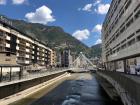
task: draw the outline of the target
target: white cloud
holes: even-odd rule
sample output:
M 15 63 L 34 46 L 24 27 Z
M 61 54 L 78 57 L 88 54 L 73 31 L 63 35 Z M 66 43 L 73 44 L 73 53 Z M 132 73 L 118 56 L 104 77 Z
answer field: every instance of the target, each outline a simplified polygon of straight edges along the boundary
M 17 5 L 25 3 L 27 0 L 12 0 L 13 5 L 14 4 L 18 4 Z
M 102 24 L 98 24 L 93 28 L 92 32 L 96 32 L 101 33 L 102 28 Z
M 39 8 L 35 10 L 37 11 L 33 12 L 27 13 L 25 16 L 29 22 L 36 23 L 47 24 L 49 22 L 54 22 L 55 20 L 53 16 L 52 15 L 52 10 L 46 6 L 42 6 Z
M 91 12 L 92 10 L 92 8 L 93 4 L 87 4 L 84 6 L 85 7 L 81 9 L 84 11 Z
M 95 6 L 101 3 L 102 0 L 96 0 L 93 4 L 93 6 Z
M 5 0 L 0 0 L 0 5 L 5 5 L 7 1 Z
M 73 33 L 72 37 L 73 36 L 79 40 L 81 41 L 84 40 L 88 39 L 90 35 L 90 33 L 88 29 L 83 29 L 85 30 L 77 30 Z
M 99 4 L 97 8 L 96 10 L 95 8 L 95 12 L 97 12 L 99 14 L 106 14 L 108 12 L 110 5 L 111 4 Z
M 87 4 L 82 8 L 78 8 L 78 12 L 79 11 L 83 10 L 81 11 L 91 12 L 95 12 L 102 15 L 106 14 L 108 12 L 110 5 L 111 4 L 104 4 L 103 5 L 102 0 L 95 0 L 93 3 Z
M 95 43 L 95 45 L 98 44 L 102 43 L 102 40 L 101 39 L 97 39 Z

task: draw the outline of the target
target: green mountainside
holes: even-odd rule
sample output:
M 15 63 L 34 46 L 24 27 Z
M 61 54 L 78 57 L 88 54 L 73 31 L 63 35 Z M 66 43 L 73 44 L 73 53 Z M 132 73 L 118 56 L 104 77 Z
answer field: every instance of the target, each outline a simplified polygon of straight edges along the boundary
M 81 52 L 82 52 L 87 55 L 85 56 L 91 57 L 100 56 L 101 54 L 101 47 L 100 45 L 96 45 L 90 48 L 75 38 L 71 35 L 65 32 L 61 27 L 57 26 L 48 26 L 36 23 L 29 23 L 25 21 L 21 20 L 17 20 L 6 18 L 8 17 L 3 16 L 5 18 L 11 21 L 12 21 L 12 25 L 22 32 L 28 35 L 40 40 L 48 45 L 49 47 L 54 48 L 59 48 L 60 50 L 63 49 L 58 47 L 63 46 L 66 42 L 68 46 L 69 45 L 70 48 L 73 53 L 77 55 Z M 3 15 L 0 15 L 1 16 Z
M 102 44 L 96 44 L 98 45 L 93 45 L 91 48 L 90 54 L 88 54 L 92 57 L 101 57 L 102 48 Z
M 72 50 L 72 52 L 76 52 L 77 55 L 80 52 L 85 52 L 87 55 L 89 52 L 89 48 L 84 44 L 69 34 L 65 32 L 64 31 L 61 27 L 55 26 L 48 26 L 36 23 L 28 23 L 24 21 L 20 20 L 14 20 L 12 21 L 14 26 L 21 31 L 27 34 L 44 42 L 50 47 L 52 47 L 52 48 L 61 46 L 66 43 L 69 45 Z

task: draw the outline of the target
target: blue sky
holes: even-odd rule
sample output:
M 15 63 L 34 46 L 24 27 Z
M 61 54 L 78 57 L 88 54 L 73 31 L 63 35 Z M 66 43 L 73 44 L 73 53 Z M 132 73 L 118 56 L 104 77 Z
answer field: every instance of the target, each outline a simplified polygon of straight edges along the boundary
M 28 22 L 45 24 L 46 25 L 50 25 L 61 26 L 64 30 L 83 42 L 84 43 L 89 46 L 91 46 L 93 45 L 101 42 L 101 26 L 105 17 L 106 14 L 109 8 L 111 0 L 0 0 L 0 14 L 2 14 L 14 19 L 20 19 L 28 21 Z

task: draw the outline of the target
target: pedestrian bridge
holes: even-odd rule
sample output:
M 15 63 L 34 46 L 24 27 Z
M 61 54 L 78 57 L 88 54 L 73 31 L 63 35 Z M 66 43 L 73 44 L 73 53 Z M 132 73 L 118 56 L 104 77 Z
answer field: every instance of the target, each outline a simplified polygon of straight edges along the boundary
M 93 65 L 93 64 L 81 51 L 79 55 L 71 65 L 70 63 L 70 67 L 72 70 L 79 71 L 83 71 L 92 70 L 96 70 L 97 69 L 96 65 Z

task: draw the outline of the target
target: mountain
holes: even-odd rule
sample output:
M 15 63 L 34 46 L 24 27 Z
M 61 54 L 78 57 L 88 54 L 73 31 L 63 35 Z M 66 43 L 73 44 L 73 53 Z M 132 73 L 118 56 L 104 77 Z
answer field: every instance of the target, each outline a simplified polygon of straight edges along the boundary
M 48 26 L 36 23 L 29 23 L 25 21 L 21 20 L 12 20 L 13 26 L 17 28 L 19 30 L 27 34 L 28 35 L 38 39 L 46 43 L 47 45 L 48 43 L 48 46 L 53 48 L 56 47 L 63 46 L 66 42 L 68 46 L 69 45 L 72 51 L 72 52 L 76 52 L 76 55 L 80 53 L 81 52 L 87 53 L 86 54 L 87 56 L 89 52 L 89 48 L 84 44 L 75 38 L 71 35 L 65 32 L 61 27 L 57 26 Z
M 93 45 L 90 49 L 90 55 L 89 53 L 90 57 L 101 57 L 102 48 L 102 44 L 96 44 L 98 45 Z
M 28 35 L 40 40 L 45 43 L 50 47 L 53 48 L 57 48 L 57 50 L 62 50 L 63 47 L 67 45 L 65 44 L 69 45 L 70 49 L 71 49 L 72 53 L 77 55 L 81 52 L 82 52 L 88 57 L 92 57 L 101 56 L 101 44 L 100 44 L 93 46 L 90 48 L 84 44 L 80 41 L 78 40 L 68 33 L 65 32 L 61 27 L 57 26 L 50 26 L 44 25 L 37 23 L 30 23 L 22 20 L 18 20 L 7 18 L 6 16 L 0 15 L 1 16 L 11 21 L 12 21 L 12 25 L 20 31 Z

